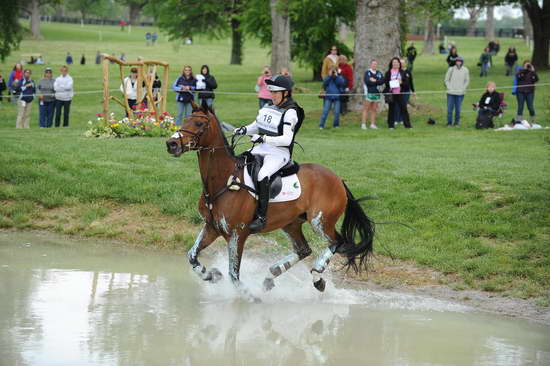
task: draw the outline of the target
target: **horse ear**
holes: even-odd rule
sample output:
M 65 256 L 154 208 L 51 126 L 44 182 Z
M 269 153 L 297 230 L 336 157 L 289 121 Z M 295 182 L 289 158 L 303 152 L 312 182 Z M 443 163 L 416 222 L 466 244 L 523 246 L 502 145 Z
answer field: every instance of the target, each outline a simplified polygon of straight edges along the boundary
M 193 101 L 191 101 L 192 109 L 193 112 L 196 112 L 200 110 L 200 107 Z
M 201 108 L 201 110 L 205 112 L 206 114 L 210 109 L 206 100 L 207 99 L 202 99 Z

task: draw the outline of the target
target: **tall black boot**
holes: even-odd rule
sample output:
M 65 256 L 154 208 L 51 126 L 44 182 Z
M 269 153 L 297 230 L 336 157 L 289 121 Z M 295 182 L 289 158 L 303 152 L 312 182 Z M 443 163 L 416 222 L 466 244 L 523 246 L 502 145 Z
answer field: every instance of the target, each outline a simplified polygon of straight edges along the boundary
M 251 233 L 256 233 L 261 231 L 265 227 L 266 223 L 267 210 L 269 198 L 270 189 L 270 185 L 269 178 L 265 177 L 262 181 L 258 182 L 258 200 L 256 212 L 254 220 L 249 226 Z

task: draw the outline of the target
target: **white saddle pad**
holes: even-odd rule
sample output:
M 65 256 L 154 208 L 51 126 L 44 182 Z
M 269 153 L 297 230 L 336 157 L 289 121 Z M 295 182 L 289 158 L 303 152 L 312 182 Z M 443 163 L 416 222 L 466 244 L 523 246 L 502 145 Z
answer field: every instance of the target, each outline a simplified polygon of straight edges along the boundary
M 283 202 L 295 200 L 299 198 L 301 194 L 301 186 L 297 174 L 294 174 L 289 176 L 282 178 L 282 188 L 279 194 L 274 198 L 270 198 L 269 202 Z M 247 169 L 244 169 L 244 183 L 248 186 L 256 189 L 250 176 Z M 257 199 L 257 195 L 250 191 L 248 192 Z

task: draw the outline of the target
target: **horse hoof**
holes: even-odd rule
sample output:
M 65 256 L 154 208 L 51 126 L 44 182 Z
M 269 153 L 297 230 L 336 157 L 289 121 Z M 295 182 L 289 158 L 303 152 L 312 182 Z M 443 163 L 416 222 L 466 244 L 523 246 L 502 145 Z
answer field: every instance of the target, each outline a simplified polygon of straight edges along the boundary
M 209 279 L 206 279 L 213 283 L 216 283 L 222 279 L 223 277 L 222 273 L 216 268 L 212 268 L 208 273 L 208 275 Z
M 326 285 L 326 284 L 325 280 L 321 278 L 317 281 L 313 283 L 314 286 L 318 291 L 323 292 L 324 292 Z
M 271 278 L 265 278 L 264 282 L 263 283 L 263 288 L 265 292 L 267 292 L 273 289 L 275 286 L 274 280 Z

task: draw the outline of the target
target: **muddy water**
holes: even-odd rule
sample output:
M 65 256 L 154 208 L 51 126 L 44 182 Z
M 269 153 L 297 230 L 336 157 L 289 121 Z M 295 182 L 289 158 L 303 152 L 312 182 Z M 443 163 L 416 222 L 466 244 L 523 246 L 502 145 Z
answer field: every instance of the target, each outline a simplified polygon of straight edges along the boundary
M 329 281 L 326 294 L 319 294 L 311 287 L 306 265 L 298 266 L 277 281 L 277 286 L 271 293 L 263 294 L 260 288 L 267 262 L 256 259 L 244 260 L 242 277 L 253 293 L 261 297 L 262 304 L 249 304 L 240 299 L 226 280 L 214 285 L 200 282 L 190 270 L 181 256 L 127 249 L 100 242 L 76 241 L 38 234 L 5 234 L 0 234 L 0 365 L 295 365 L 550 365 L 550 328 L 521 321 L 479 313 L 460 305 L 437 300 L 392 292 L 337 288 Z M 205 264 L 214 265 L 226 272 L 226 260 L 221 253 L 205 258 Z

